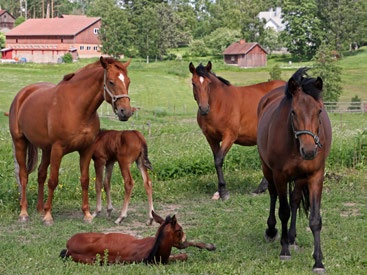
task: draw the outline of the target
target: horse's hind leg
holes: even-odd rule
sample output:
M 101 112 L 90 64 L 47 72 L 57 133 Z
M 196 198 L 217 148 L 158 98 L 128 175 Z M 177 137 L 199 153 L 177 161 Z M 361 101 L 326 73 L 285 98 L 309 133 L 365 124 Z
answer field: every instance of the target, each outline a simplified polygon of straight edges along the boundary
M 140 162 L 137 163 L 137 164 L 142 176 L 148 200 L 148 206 L 149 204 L 148 211 L 148 219 L 146 223 L 148 225 L 152 225 L 153 221 L 152 211 L 154 210 L 153 205 L 153 201 L 152 194 L 153 192 L 152 187 L 152 183 L 150 178 L 146 167 Z
M 265 235 L 265 239 L 268 241 L 273 241 L 277 238 L 278 232 L 276 228 L 276 223 L 275 210 L 277 198 L 277 193 L 273 182 L 271 181 L 269 184 L 270 205 L 269 216 L 267 222 L 268 227 L 266 230 Z
M 114 209 L 112 204 L 111 191 L 111 182 L 112 174 L 114 166 L 114 162 L 110 162 L 106 164 L 105 171 L 105 176 L 103 182 L 104 189 L 106 194 L 107 206 L 107 216 L 110 217 L 113 210 Z
M 296 249 L 296 245 L 295 240 L 297 234 L 296 233 L 296 227 L 297 211 L 300 206 L 300 204 L 302 197 L 302 187 L 303 183 L 299 180 L 297 180 L 297 182 L 293 185 L 295 185 L 293 190 L 290 190 L 290 195 L 291 215 L 291 220 L 290 227 L 288 232 L 288 236 L 290 244 L 295 246 Z M 293 183 L 289 183 L 290 185 Z
M 128 163 L 124 163 L 119 161 L 120 168 L 122 175 L 124 179 L 125 196 L 124 197 L 123 206 L 120 215 L 116 221 L 114 222 L 117 224 L 121 223 L 123 219 L 127 217 L 127 212 L 130 199 L 132 190 L 134 185 L 134 183 L 130 170 L 130 164 Z
M 28 222 L 29 220 L 29 216 L 27 210 L 28 205 L 27 200 L 26 193 L 26 189 L 28 181 L 28 174 L 26 166 L 26 152 L 27 148 L 26 141 L 22 140 L 18 141 L 14 141 L 14 155 L 15 159 L 14 163 L 16 164 L 15 169 L 19 170 L 14 172 L 18 173 L 20 188 L 20 204 L 21 210 L 19 216 L 19 221 L 22 222 Z
M 47 176 L 47 170 L 50 163 L 50 152 L 47 150 L 42 150 L 42 157 L 41 162 L 38 169 L 38 198 L 37 209 L 40 214 L 44 211 L 44 184 L 46 180 Z
M 279 199 L 279 217 L 281 221 L 282 226 L 281 235 L 281 247 L 280 259 L 283 260 L 287 260 L 291 258 L 291 255 L 289 249 L 288 228 L 288 221 L 290 217 L 290 209 L 287 196 L 287 183 L 283 181 L 278 180 L 276 183 L 276 187 Z

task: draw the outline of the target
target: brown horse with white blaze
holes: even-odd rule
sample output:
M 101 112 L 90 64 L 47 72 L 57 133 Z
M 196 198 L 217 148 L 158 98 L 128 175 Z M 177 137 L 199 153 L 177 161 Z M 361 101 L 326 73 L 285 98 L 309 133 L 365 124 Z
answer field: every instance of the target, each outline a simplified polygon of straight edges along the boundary
M 71 152 L 78 151 L 80 158 L 80 167 L 81 175 L 80 180 L 82 188 L 82 207 L 85 221 L 91 221 L 93 217 L 90 213 L 88 198 L 89 174 L 89 166 L 92 155 L 91 146 L 99 130 L 100 126 L 97 110 L 104 100 L 111 104 L 120 121 L 127 121 L 132 114 L 128 92 L 130 81 L 126 71 L 130 61 L 122 63 L 112 58 L 101 58 L 96 62 L 88 65 L 74 73 L 65 76 L 63 80 L 56 85 L 51 83 L 38 83 L 27 86 L 18 92 L 11 105 L 9 113 L 9 126 L 13 142 L 16 170 L 18 171 L 21 189 L 20 211 L 19 220 L 23 222 L 28 221 L 26 189 L 28 181 L 28 176 L 34 169 L 37 163 L 37 147 L 42 150 L 42 159 L 38 171 L 38 199 L 37 208 L 39 212 L 44 211 L 44 224 L 52 224 L 53 220 L 51 213 L 53 193 L 58 183 L 58 175 L 62 157 Z M 44 183 L 46 179 L 49 164 L 50 166 L 50 174 L 48 182 L 48 197 L 44 206 Z
M 92 216 L 96 216 L 102 211 L 102 200 L 101 196 L 102 182 L 106 193 L 107 203 L 107 212 L 109 217 L 113 209 L 110 192 L 111 188 L 111 180 L 113 168 L 116 161 L 118 162 L 122 176 L 124 180 L 125 195 L 121 212 L 115 223 L 118 224 L 127 217 L 127 211 L 134 183 L 130 168 L 131 164 L 135 162 L 142 176 L 148 199 L 148 219 L 147 224 L 151 225 L 153 221 L 152 210 L 153 212 L 152 183 L 147 170 L 151 170 L 152 166 L 148 158 L 148 148 L 147 143 L 144 137 L 139 131 L 133 130 L 120 131 L 112 130 L 100 130 L 100 131 L 93 145 L 93 157 L 96 176 L 96 183 L 95 181 L 97 203 L 95 212 Z M 105 176 L 103 177 L 105 169 Z
M 212 65 L 210 61 L 205 67 L 201 64 L 196 69 L 191 62 L 188 68 L 192 74 L 192 81 L 194 97 L 198 105 L 197 121 L 210 146 L 213 153 L 215 166 L 218 179 L 218 191 L 221 199 L 225 199 L 229 198 L 229 194 L 226 188 L 226 183 L 224 179 L 222 168 L 225 157 L 233 144 L 245 146 L 252 146 L 256 145 L 257 130 L 257 107 L 260 100 L 265 94 L 278 87 L 283 86 L 287 83 L 280 80 L 275 80 L 247 86 L 235 86 L 230 84 L 227 80 L 215 75 L 212 71 Z
M 166 264 L 171 260 L 187 260 L 187 254 L 171 255 L 172 247 L 183 249 L 192 246 L 209 250 L 216 250 L 215 245 L 209 244 L 190 242 L 186 240 L 186 236 L 181 226 L 177 221 L 175 216 L 167 216 L 165 220 L 152 211 L 152 215 L 155 221 L 160 224 L 155 237 L 150 237 L 139 239 L 133 236 L 121 233 L 78 233 L 71 237 L 67 242 L 67 249 L 61 251 L 60 255 L 62 258 L 71 257 L 73 261 L 82 263 L 91 264 L 95 263 L 99 256 L 100 264 L 105 262 L 110 264 L 121 263 L 139 263 L 143 262 L 147 264 L 154 264 L 159 263 Z
M 288 82 L 287 86 L 274 90 L 262 98 L 259 104 L 259 119 L 257 143 L 264 175 L 269 182 L 270 206 L 269 216 L 267 222 L 268 226 L 265 237 L 270 240 L 274 240 L 277 234 L 275 212 L 276 201 L 279 197 L 279 216 L 282 226 L 280 259 L 290 259 L 289 244 L 294 244 L 296 235 L 296 215 L 302 199 L 306 210 L 310 209 L 309 225 L 314 237 L 314 250 L 313 255 L 315 262 L 312 270 L 318 273 L 323 273 L 325 269 L 322 261 L 323 255 L 321 251 L 320 234 L 322 223 L 320 214 L 321 200 L 324 176 L 325 162 L 330 150 L 332 137 L 331 125 L 321 97 L 323 83 L 321 78 L 310 78 L 306 73 L 309 68 L 301 68 L 295 72 Z M 294 181 L 294 189 L 290 191 L 290 207 L 288 201 L 288 185 Z M 291 220 L 289 231 L 287 226 L 290 216 Z

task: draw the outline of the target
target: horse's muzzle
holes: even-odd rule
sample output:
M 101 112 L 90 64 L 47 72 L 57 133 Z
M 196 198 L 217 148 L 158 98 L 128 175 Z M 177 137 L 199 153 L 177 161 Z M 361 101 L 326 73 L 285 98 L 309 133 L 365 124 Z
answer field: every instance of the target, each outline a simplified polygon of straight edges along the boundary
M 313 147 L 315 148 L 306 149 L 305 147 L 301 147 L 300 149 L 301 157 L 305 160 L 312 160 L 316 157 L 317 151 L 317 146 Z
M 122 108 L 120 109 L 116 109 L 115 112 L 118 117 L 120 121 L 127 121 L 132 115 L 132 111 L 128 111 Z
M 208 105 L 204 107 L 203 106 L 199 106 L 199 111 L 200 115 L 203 115 L 204 116 L 208 114 L 210 110 L 210 106 Z

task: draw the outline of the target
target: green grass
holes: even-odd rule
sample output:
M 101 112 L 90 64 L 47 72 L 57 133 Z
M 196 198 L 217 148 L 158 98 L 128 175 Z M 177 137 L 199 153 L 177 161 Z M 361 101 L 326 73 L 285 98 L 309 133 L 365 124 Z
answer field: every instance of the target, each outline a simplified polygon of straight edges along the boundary
M 196 122 L 196 104 L 193 99 L 188 65 L 189 61 L 170 61 L 147 64 L 141 60 L 133 60 L 129 68 L 132 104 L 142 109 L 127 122 L 120 122 L 112 118 L 101 118 L 101 127 L 111 129 L 137 129 L 143 133 L 148 142 L 149 154 L 154 170 L 151 174 L 153 182 L 153 196 L 155 209 L 162 216 L 175 213 L 189 239 L 215 243 L 218 249 L 214 252 L 202 251 L 192 248 L 185 249 L 189 256 L 188 262 L 171 263 L 166 266 L 146 266 L 142 264 L 109 266 L 87 266 L 69 262 L 63 263 L 58 256 L 69 238 L 75 233 L 92 231 L 107 232 L 133 232 L 140 237 L 153 236 L 158 228 L 156 224 L 151 227 L 145 226 L 147 207 L 147 201 L 141 178 L 136 167 L 132 167 L 135 184 L 127 218 L 120 226 L 113 223 L 121 206 L 124 192 L 121 176 L 116 166 L 112 181 L 112 196 L 115 209 L 111 221 L 102 215 L 89 224 L 82 223 L 81 190 L 79 180 L 78 154 L 72 153 L 63 158 L 59 177 L 60 181 L 55 193 L 53 206 L 54 226 L 45 227 L 36 211 L 37 195 L 36 173 L 31 174 L 27 190 L 31 223 L 22 225 L 16 221 L 19 214 L 18 192 L 13 172 L 13 159 L 7 117 L 0 116 L 0 274 L 219 274 L 310 274 L 312 264 L 313 237 L 308 227 L 308 221 L 304 215 L 299 215 L 297 241 L 302 249 L 292 252 L 292 261 L 279 261 L 280 242 L 266 243 L 263 236 L 265 231 L 269 205 L 268 194 L 253 196 L 250 192 L 256 188 L 262 176 L 259 159 L 256 147 L 233 146 L 226 158 L 224 171 L 231 197 L 227 202 L 210 200 L 218 186 L 211 151 Z M 333 146 L 327 162 L 322 204 L 323 227 L 321 237 L 325 268 L 329 274 L 364 274 L 367 267 L 366 229 L 367 163 L 365 152 L 360 149 L 360 143 L 366 140 L 367 114 L 330 114 L 333 128 Z M 39 81 L 58 82 L 64 75 L 92 61 L 83 59 L 80 63 L 56 65 L 0 65 L 0 112 L 7 111 L 13 97 L 20 88 L 28 84 Z M 267 80 L 269 68 L 255 69 L 242 69 L 226 66 L 219 60 L 213 60 L 214 72 L 236 83 Z M 366 72 L 366 66 L 356 61 L 367 57 L 363 48 L 357 55 L 347 56 L 341 63 L 346 71 Z M 345 75 L 355 91 L 364 91 L 360 83 L 365 81 L 352 75 Z M 91 166 L 90 201 L 91 209 L 95 209 L 94 172 Z M 286 56 L 275 61 L 287 65 Z M 104 114 L 112 108 L 108 105 L 102 105 Z M 284 69 L 282 75 L 291 74 L 292 70 Z M 208 60 L 193 60 L 195 65 Z M 356 65 L 348 59 L 355 58 Z

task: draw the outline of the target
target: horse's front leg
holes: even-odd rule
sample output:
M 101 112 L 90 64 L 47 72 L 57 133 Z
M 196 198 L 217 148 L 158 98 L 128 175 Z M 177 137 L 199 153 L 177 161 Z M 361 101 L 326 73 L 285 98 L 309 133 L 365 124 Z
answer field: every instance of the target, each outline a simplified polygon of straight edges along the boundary
M 48 197 L 46 202 L 44 206 L 44 210 L 45 214 L 43 218 L 43 221 L 45 225 L 51 225 L 53 224 L 53 220 L 51 212 L 52 207 L 52 203 L 54 191 L 58 184 L 59 169 L 60 167 L 62 156 L 64 155 L 63 148 L 60 146 L 54 145 L 51 150 L 50 161 L 50 176 L 48 182 Z
M 96 209 L 92 216 L 95 217 L 99 215 L 102 209 L 102 193 L 101 195 L 102 189 L 102 185 L 104 166 L 105 162 L 99 159 L 95 159 L 94 162 L 95 174 L 96 178 L 95 182 L 96 198 Z
M 289 249 L 288 227 L 288 223 L 290 216 L 290 209 L 287 197 L 287 183 L 275 183 L 279 185 L 277 185 L 277 191 L 279 199 L 279 217 L 281 221 L 282 225 L 281 236 L 280 244 L 281 243 L 281 247 L 280 259 L 283 260 L 287 260 L 291 258 L 291 255 Z
M 269 184 L 270 205 L 269 215 L 267 221 L 268 228 L 266 229 L 265 236 L 266 241 L 272 242 L 273 241 L 277 238 L 278 234 L 278 230 L 276 228 L 276 223 L 275 210 L 277 198 L 277 194 L 273 181 L 270 181 Z
M 37 209 L 39 213 L 43 214 L 44 208 L 44 184 L 46 180 L 48 167 L 50 163 L 50 150 L 42 150 L 42 157 L 41 162 L 38 169 L 38 196 Z
M 214 193 L 213 199 L 217 199 L 221 198 L 222 200 L 226 200 L 229 199 L 229 193 L 226 188 L 226 183 L 224 179 L 223 171 L 222 169 L 225 157 L 228 152 L 233 144 L 233 139 L 228 138 L 223 140 L 221 144 L 217 141 L 211 140 L 208 139 L 208 141 L 213 153 L 215 166 L 217 174 L 218 180 L 218 188 L 219 198 Z
M 320 213 L 321 203 L 321 199 L 323 184 L 323 170 L 315 178 L 310 180 L 309 186 L 310 202 L 310 210 L 309 225 L 314 237 L 314 247 L 313 258 L 315 259 L 315 263 L 313 267 L 313 271 L 320 274 L 325 272 L 324 266 L 322 262 L 323 256 L 321 249 L 320 233 L 322 228 L 322 219 Z
M 90 222 L 94 219 L 90 212 L 89 199 L 88 195 L 89 183 L 90 178 L 89 177 L 89 167 L 93 152 L 92 149 L 92 145 L 91 147 L 83 151 L 79 151 L 80 159 L 80 167 L 81 175 L 80 180 L 82 191 L 82 210 L 84 214 L 84 221 L 86 222 Z

